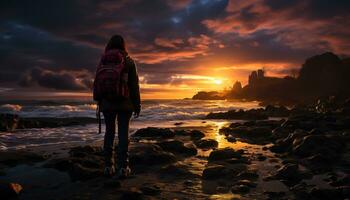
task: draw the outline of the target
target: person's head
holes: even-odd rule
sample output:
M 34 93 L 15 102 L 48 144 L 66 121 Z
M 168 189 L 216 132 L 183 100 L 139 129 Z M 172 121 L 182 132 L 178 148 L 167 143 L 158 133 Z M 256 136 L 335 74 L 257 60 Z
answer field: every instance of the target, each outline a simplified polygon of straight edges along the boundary
M 105 49 L 105 51 L 113 49 L 117 49 L 125 51 L 127 51 L 125 41 L 123 37 L 119 35 L 116 35 L 112 36 L 107 45 Z

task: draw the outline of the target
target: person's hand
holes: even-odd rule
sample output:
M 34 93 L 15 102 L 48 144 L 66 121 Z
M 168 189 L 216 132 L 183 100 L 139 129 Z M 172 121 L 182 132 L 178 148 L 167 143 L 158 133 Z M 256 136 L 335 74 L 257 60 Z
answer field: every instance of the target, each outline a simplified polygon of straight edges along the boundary
M 139 107 L 135 108 L 134 113 L 134 118 L 138 118 L 140 114 L 141 109 L 140 105 Z

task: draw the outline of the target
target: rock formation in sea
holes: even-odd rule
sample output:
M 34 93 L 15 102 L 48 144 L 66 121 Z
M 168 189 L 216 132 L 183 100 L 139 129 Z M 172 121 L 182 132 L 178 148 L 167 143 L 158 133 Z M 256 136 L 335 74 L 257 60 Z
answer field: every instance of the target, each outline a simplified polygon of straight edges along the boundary
M 323 97 L 334 96 L 345 99 L 350 96 L 350 80 L 348 77 L 350 73 L 350 59 L 348 58 L 342 59 L 330 52 L 328 52 L 323 54 L 314 56 L 310 58 L 306 59 L 305 63 L 301 66 L 298 76 L 274 77 L 266 76 L 264 71 L 260 69 L 251 73 L 248 78 L 248 84 L 242 87 L 240 82 L 236 81 L 231 90 L 225 93 L 220 94 L 219 92 L 215 93 L 200 92 L 193 97 L 193 99 L 212 99 L 213 93 L 216 96 L 220 96 L 225 99 L 235 99 L 256 100 L 265 102 L 286 104 L 305 103 L 313 102 L 316 100 Z

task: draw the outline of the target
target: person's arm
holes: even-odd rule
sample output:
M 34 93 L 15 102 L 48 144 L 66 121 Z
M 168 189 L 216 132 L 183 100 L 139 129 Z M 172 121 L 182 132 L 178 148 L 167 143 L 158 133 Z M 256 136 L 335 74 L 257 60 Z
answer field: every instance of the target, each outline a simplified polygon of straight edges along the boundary
M 140 112 L 141 108 L 140 92 L 139 85 L 139 80 L 136 65 L 134 61 L 130 58 L 128 58 L 129 66 L 128 83 L 130 94 L 130 99 L 132 103 L 135 110 L 135 115 L 138 116 Z

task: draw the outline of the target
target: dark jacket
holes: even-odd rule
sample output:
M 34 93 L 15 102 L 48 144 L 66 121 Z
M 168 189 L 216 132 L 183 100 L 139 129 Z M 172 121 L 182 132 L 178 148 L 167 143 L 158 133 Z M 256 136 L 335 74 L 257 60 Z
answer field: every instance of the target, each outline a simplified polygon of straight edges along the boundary
M 104 99 L 103 98 L 100 102 L 100 109 L 102 112 L 105 111 L 127 111 L 131 112 L 137 110 L 141 108 L 140 98 L 139 81 L 136 65 L 132 58 L 125 52 L 125 59 L 126 69 L 128 73 L 128 82 L 129 92 L 130 98 L 128 99 L 121 100 L 111 101 Z

